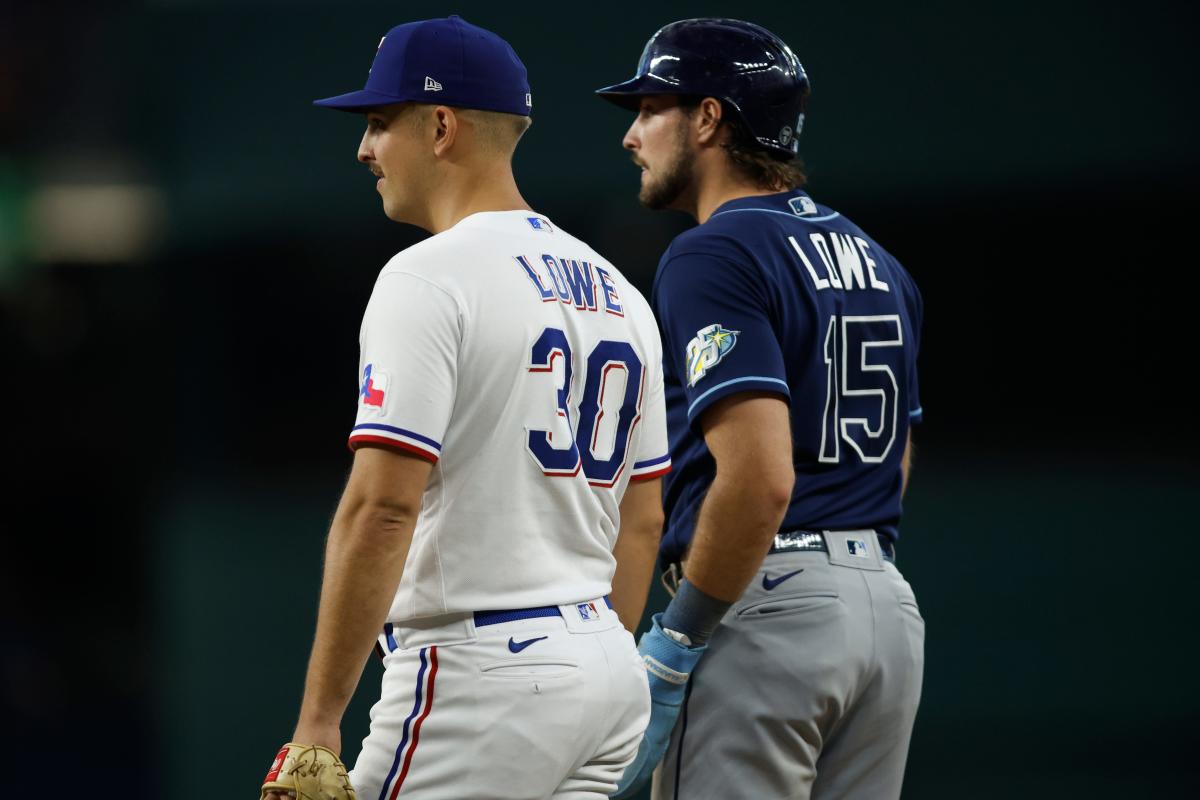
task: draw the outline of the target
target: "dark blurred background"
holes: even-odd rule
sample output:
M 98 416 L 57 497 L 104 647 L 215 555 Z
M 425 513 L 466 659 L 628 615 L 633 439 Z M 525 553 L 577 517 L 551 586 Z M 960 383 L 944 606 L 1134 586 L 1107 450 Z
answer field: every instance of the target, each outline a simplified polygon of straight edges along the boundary
M 660 251 L 690 220 L 638 207 L 636 173 L 619 146 L 630 115 L 592 97 L 590 90 L 631 76 L 644 40 L 663 23 L 688 16 L 733 15 L 766 25 L 793 45 L 815 87 L 801 146 L 815 198 L 848 214 L 905 263 L 925 293 L 926 312 L 921 377 L 925 415 L 899 552 L 928 624 L 926 687 L 910 755 L 905 798 L 1194 797 L 1199 716 L 1194 506 L 1198 502 L 1195 265 L 1190 202 L 1197 179 L 1195 15 L 1190 4 L 1157 2 L 661 3 L 572 9 L 555 5 L 177 0 L 83 4 L 0 3 L 0 360 L 4 464 L 0 598 L 0 704 L 19 790 L 85 782 L 92 796 L 204 799 L 251 795 L 294 721 L 315 613 L 323 536 L 350 462 L 344 439 L 353 420 L 359 320 L 376 274 L 390 256 L 424 235 L 383 217 L 371 176 L 354 159 L 362 119 L 312 108 L 311 99 L 361 87 L 380 35 L 399 22 L 457 13 L 508 38 L 530 69 L 535 123 L 516 154 L 517 178 L 532 205 L 597 248 L 647 291 Z M 342 731 L 348 757 L 356 754 L 380 670 L 372 663 Z

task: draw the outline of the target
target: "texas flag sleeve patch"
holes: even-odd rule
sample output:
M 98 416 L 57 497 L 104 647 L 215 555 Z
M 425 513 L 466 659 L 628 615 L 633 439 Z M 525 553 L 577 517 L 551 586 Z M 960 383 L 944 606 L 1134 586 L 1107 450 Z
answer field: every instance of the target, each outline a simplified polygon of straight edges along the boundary
M 457 381 L 458 346 L 462 339 L 461 314 L 457 300 L 445 290 L 421 276 L 385 269 L 376 285 L 364 315 L 360 339 L 355 422 L 348 441 L 351 450 L 367 444 L 405 451 L 435 463 L 440 459 L 454 403 Z

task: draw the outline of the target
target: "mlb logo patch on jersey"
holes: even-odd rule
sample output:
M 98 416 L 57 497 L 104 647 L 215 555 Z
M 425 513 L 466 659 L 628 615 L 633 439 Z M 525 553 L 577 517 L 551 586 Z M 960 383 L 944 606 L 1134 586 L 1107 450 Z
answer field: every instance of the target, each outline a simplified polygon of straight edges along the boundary
M 740 331 L 728 330 L 717 322 L 698 331 L 697 336 L 688 343 L 686 350 L 686 360 L 689 386 L 694 386 L 734 348 Z
M 528 217 L 527 220 L 533 230 L 552 233 L 553 229 L 550 223 L 544 218 L 538 217 Z
M 362 405 L 382 411 L 385 403 L 388 378 L 386 374 L 374 368 L 374 364 L 368 364 L 364 370 L 359 396 Z
M 577 604 L 577 609 L 582 620 L 589 621 L 599 619 L 600 615 L 594 602 L 583 603 Z
M 788 203 L 792 211 L 798 216 L 813 215 L 819 213 L 815 203 L 808 196 L 799 196 L 789 200 Z
M 853 539 L 847 539 L 846 544 L 849 555 L 854 557 L 865 558 L 869 557 L 869 552 L 867 548 L 867 544 L 865 540 Z

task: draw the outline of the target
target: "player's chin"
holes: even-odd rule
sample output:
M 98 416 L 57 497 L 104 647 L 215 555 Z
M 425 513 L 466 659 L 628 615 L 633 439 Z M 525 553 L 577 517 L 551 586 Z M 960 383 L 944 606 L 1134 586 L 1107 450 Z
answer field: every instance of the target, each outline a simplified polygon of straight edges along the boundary
M 643 171 L 640 178 L 638 198 L 641 203 L 645 205 L 654 192 L 653 180 L 649 178 L 647 172 Z
M 386 216 L 391 220 L 397 222 L 405 222 L 404 216 L 401 205 L 393 200 L 391 200 L 385 196 L 383 199 L 383 210 Z
M 661 187 L 644 182 L 639 193 L 638 198 L 641 204 L 647 208 L 653 210 L 661 210 L 669 206 L 670 198 L 665 197 Z

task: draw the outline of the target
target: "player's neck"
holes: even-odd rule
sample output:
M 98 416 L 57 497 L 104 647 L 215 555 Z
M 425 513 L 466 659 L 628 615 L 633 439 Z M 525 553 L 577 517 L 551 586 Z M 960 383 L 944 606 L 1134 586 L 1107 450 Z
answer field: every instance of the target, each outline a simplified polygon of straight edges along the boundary
M 720 206 L 732 200 L 744 197 L 770 195 L 778 192 L 773 189 L 764 189 L 730 174 L 726 171 L 698 182 L 695 198 L 695 207 L 691 212 L 699 224 L 704 224 Z
M 472 214 L 491 211 L 532 210 L 520 193 L 509 164 L 484 171 L 474 170 L 452 170 L 439 185 L 430 202 L 428 224 L 423 226 L 433 234 L 441 233 Z

